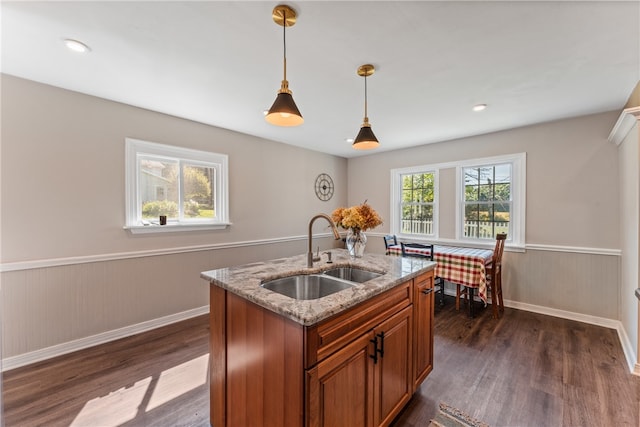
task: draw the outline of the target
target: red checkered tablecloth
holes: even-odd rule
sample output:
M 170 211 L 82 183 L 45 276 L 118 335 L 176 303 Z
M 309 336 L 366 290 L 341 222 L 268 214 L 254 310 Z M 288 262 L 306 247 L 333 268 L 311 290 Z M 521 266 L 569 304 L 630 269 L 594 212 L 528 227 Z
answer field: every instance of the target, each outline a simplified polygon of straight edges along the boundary
M 447 281 L 478 289 L 478 294 L 482 300 L 486 303 L 487 299 L 486 294 L 486 266 L 492 262 L 493 250 L 460 247 L 444 246 L 435 245 L 434 248 L 434 260 L 437 264 L 435 274 Z M 401 255 L 401 245 L 393 245 L 388 248 L 389 255 Z M 428 250 L 407 247 L 405 251 L 409 252 L 429 255 Z

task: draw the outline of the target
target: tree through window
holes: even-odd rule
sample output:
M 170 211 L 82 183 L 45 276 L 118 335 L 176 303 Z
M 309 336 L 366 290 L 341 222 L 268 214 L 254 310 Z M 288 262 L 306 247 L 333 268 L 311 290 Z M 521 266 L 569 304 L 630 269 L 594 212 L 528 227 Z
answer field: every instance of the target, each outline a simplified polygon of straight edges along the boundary
M 159 216 L 167 216 L 167 224 L 179 227 L 205 225 L 213 226 L 228 225 L 228 159 L 226 155 L 183 148 L 130 139 L 127 139 L 127 228 L 136 232 L 136 227 L 159 224 Z
M 423 173 L 418 173 L 401 175 L 402 184 L 401 207 L 401 234 L 412 234 L 433 235 L 435 188 L 435 177 L 433 172 L 427 172 Z
M 465 238 L 492 239 L 499 233 L 506 233 L 510 235 L 510 227 L 512 207 L 512 164 L 504 164 L 483 166 L 479 167 L 468 167 L 463 169 L 464 181 L 464 225 L 463 229 Z

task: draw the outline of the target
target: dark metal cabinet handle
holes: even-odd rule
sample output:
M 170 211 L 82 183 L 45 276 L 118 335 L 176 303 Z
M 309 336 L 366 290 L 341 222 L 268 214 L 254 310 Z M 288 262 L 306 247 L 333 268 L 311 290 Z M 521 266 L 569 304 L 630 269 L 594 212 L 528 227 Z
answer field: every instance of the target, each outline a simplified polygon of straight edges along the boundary
M 374 339 L 370 340 L 371 344 L 372 342 L 374 346 L 374 350 L 373 355 L 369 355 L 369 357 L 373 359 L 375 365 L 378 361 L 378 336 L 375 336 Z
M 380 349 L 376 349 L 376 350 L 380 355 L 380 357 L 384 357 L 384 331 L 377 335 L 380 339 Z
M 433 288 L 427 288 L 429 289 L 425 289 L 421 291 L 423 294 L 427 295 L 433 292 Z

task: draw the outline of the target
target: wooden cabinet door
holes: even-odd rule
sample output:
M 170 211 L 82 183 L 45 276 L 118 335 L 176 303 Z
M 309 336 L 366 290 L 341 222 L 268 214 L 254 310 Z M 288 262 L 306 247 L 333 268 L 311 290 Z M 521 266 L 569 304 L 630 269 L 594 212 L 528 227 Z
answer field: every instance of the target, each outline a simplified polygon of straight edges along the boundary
M 413 314 L 412 307 L 409 306 L 378 325 L 374 330 L 377 343 L 378 357 L 374 370 L 375 379 L 374 384 L 374 408 L 375 412 L 374 419 L 374 425 L 388 425 L 410 399 L 413 392 L 412 375 L 412 324 Z
M 413 340 L 414 344 L 414 357 L 413 390 L 414 392 L 431 371 L 433 368 L 433 327 L 434 305 L 433 278 L 433 272 L 416 277 L 414 285 L 414 336 Z
M 315 367 L 307 371 L 306 388 L 307 396 L 306 425 L 310 427 L 341 427 L 345 426 L 356 427 L 368 427 L 373 426 L 373 361 L 370 356 L 374 353 L 373 336 L 373 331 L 363 335 L 321 362 Z

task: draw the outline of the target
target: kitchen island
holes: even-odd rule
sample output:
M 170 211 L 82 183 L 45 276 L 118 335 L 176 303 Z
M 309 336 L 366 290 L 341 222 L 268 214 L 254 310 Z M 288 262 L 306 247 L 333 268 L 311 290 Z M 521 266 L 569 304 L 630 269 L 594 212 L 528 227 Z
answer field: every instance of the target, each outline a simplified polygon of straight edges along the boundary
M 433 341 L 433 271 L 435 263 L 421 259 L 368 254 L 352 261 L 345 250 L 333 250 L 333 264 L 324 258 L 309 269 L 304 255 L 202 272 L 201 277 L 210 282 L 210 359 L 211 423 L 214 427 L 243 425 L 260 426 L 309 426 L 332 425 L 367 426 L 388 425 L 408 401 L 415 390 L 432 369 Z M 318 299 L 297 300 L 261 287 L 262 282 L 299 274 L 315 274 L 336 267 L 347 267 L 376 272 L 381 276 Z

